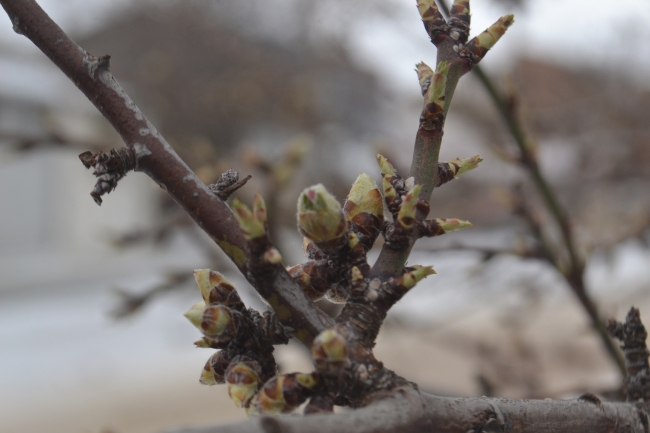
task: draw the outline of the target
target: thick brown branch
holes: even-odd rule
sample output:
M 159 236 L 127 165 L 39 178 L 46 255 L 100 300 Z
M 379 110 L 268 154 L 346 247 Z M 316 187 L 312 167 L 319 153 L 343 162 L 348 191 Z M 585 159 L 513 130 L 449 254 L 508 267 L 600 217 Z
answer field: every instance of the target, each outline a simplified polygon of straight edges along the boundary
M 247 269 L 246 262 L 247 246 L 239 226 L 228 206 L 211 192 L 181 159 L 147 119 L 118 83 L 108 69 L 108 56 L 97 58 L 89 54 L 68 37 L 65 33 L 40 7 L 34 0 L 0 0 L 12 23 L 14 30 L 30 39 L 44 54 L 66 74 L 112 125 L 136 156 L 136 170 L 146 173 L 182 207 L 196 222 L 230 257 L 249 280 L 258 282 L 257 290 L 273 307 L 286 325 L 303 331 L 300 336 L 308 345 L 330 320 L 311 303 L 285 271 L 280 263 L 271 278 L 257 278 L 256 269 Z
M 382 432 L 437 433 L 499 432 L 520 433 L 647 433 L 646 420 L 643 410 L 632 403 L 599 403 L 589 400 L 516 400 L 489 398 L 453 398 L 437 397 L 405 388 L 394 396 L 357 410 L 334 415 L 316 415 L 300 418 L 259 418 L 243 423 L 216 427 L 178 430 L 173 433 L 266 433 L 270 432 L 295 433 L 299 432 L 322 433 L 378 433 Z

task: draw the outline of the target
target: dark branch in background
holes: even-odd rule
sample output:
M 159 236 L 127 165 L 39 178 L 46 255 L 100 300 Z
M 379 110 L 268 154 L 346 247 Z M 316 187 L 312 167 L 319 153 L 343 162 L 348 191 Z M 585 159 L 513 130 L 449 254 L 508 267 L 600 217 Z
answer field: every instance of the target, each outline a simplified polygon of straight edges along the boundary
M 135 156 L 135 170 L 146 173 L 182 207 L 211 237 L 237 265 L 247 279 L 257 281 L 256 290 L 275 308 L 283 308 L 290 312 L 286 320 L 288 325 L 297 330 L 308 345 L 324 328 L 330 319 L 315 307 L 290 278 L 281 264 L 275 265 L 273 272 L 266 272 L 264 280 L 255 275 L 255 269 L 249 269 L 247 263 L 247 244 L 231 211 L 226 204 L 210 191 L 178 156 L 156 129 L 146 118 L 117 82 L 109 70 L 109 56 L 94 57 L 81 48 L 58 27 L 34 0 L 0 0 L 16 32 L 27 37 L 56 65 L 68 76 L 112 125 Z
M 498 90 L 495 84 L 478 64 L 472 69 L 475 75 L 484 87 L 504 121 L 519 150 L 519 156 L 516 160 L 519 164 L 531 177 L 534 184 L 561 233 L 565 249 L 569 258 L 569 265 L 567 270 L 562 270 L 562 261 L 556 252 L 550 248 L 545 240 L 542 232 L 531 217 L 531 213 L 521 214 L 528 223 L 534 235 L 538 240 L 548 261 L 562 274 L 588 315 L 607 352 L 615 363 L 621 373 L 625 375 L 625 364 L 623 358 L 610 338 L 603 320 L 600 316 L 596 305 L 587 292 L 584 276 L 585 265 L 583 260 L 578 253 L 569 218 L 566 211 L 562 206 L 552 188 L 540 169 L 535 151 L 531 141 L 527 136 L 518 117 L 514 98 L 505 98 Z M 450 12 L 444 0 L 437 0 L 445 15 L 449 16 Z M 520 207 L 520 212 L 526 208 Z

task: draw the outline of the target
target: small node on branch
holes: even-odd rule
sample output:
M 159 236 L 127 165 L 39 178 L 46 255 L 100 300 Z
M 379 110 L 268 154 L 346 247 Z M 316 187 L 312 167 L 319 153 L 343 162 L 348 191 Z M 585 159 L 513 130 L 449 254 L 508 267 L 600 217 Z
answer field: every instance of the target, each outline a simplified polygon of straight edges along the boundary
M 108 153 L 101 151 L 93 153 L 89 151 L 83 152 L 78 157 L 87 169 L 94 168 L 93 175 L 98 178 L 96 184 L 90 195 L 98 205 L 102 204 L 101 196 L 109 193 L 116 188 L 119 181 L 130 171 L 135 169 L 136 165 L 136 161 L 135 152 L 129 148 L 126 147 L 118 149 L 111 149 Z
M 466 46 L 459 50 L 460 57 L 467 59 L 470 64 L 470 69 L 475 65 L 479 63 L 487 53 L 505 33 L 508 28 L 514 23 L 514 15 L 510 14 L 502 17 L 482 33 L 468 42 Z
M 239 173 L 231 169 L 229 169 L 220 175 L 216 183 L 208 185 L 208 188 L 223 201 L 226 201 L 232 193 L 245 185 L 252 177 L 252 175 L 248 175 L 245 179 L 239 180 Z
M 470 158 L 458 158 L 445 163 L 440 163 L 439 162 L 435 187 L 438 187 L 447 183 L 459 177 L 463 174 L 478 167 L 478 164 L 484 160 L 478 155 L 476 155 Z
M 607 325 L 608 332 L 613 337 L 621 341 L 621 348 L 625 355 L 627 371 L 626 386 L 626 391 L 627 401 L 650 401 L 650 369 L 648 361 L 650 354 L 646 344 L 647 332 L 641 320 L 639 310 L 632 307 L 626 317 L 625 323 L 621 323 L 611 319 Z

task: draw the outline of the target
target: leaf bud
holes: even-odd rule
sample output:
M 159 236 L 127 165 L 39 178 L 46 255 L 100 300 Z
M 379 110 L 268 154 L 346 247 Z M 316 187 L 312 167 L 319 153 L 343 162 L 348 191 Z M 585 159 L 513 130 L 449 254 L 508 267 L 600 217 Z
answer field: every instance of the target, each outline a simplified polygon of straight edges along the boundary
M 208 385 L 222 384 L 225 383 L 225 377 L 226 371 L 232 359 L 231 353 L 223 350 L 222 350 L 215 353 L 209 358 L 204 367 L 201 376 L 199 380 L 201 384 Z
M 232 202 L 231 207 L 236 218 L 247 240 L 255 239 L 264 236 L 266 232 L 264 224 L 266 221 L 263 222 L 258 219 L 256 213 L 252 212 L 246 205 L 236 198 Z
M 236 310 L 241 311 L 246 309 L 233 284 L 228 281 L 221 273 L 207 269 L 198 269 L 193 272 L 195 279 L 200 290 L 205 303 L 209 305 L 216 304 L 227 306 Z
M 265 383 L 255 397 L 252 403 L 255 407 L 257 413 L 264 414 L 276 414 L 289 412 L 297 407 L 310 397 L 313 389 L 317 386 L 318 380 L 316 374 L 309 374 L 293 373 L 289 374 L 276 376 Z
M 224 342 L 232 340 L 236 336 L 237 330 L 237 323 L 241 313 L 235 312 L 226 307 L 218 305 L 207 306 L 203 302 L 195 304 L 189 311 L 185 313 L 185 317 L 206 336 L 218 342 Z
M 399 277 L 394 280 L 394 285 L 401 286 L 407 289 L 414 287 L 418 282 L 430 275 L 436 274 L 436 273 L 432 266 L 427 266 L 415 265 L 410 268 L 410 271 L 403 274 Z
M 225 379 L 228 386 L 228 394 L 237 407 L 242 408 L 247 407 L 250 401 L 257 391 L 259 384 L 260 367 L 258 363 L 242 356 L 243 360 L 237 362 L 233 361 L 228 368 L 226 372 Z
M 298 225 L 302 234 L 315 242 L 320 247 L 324 244 L 328 247 L 334 244 L 338 247 L 338 241 L 347 233 L 347 224 L 340 205 L 336 199 L 328 192 L 322 184 L 318 184 L 304 190 L 300 196 L 298 202 Z
M 420 192 L 422 187 L 421 185 L 415 185 L 412 190 L 408 193 L 404 199 L 398 214 L 397 223 L 403 228 L 407 230 L 412 228 L 414 224 L 417 211 L 417 205 L 419 197 Z
M 507 15 L 500 18 L 500 19 L 479 35 L 468 42 L 467 45 L 458 53 L 463 57 L 468 58 L 473 64 L 477 64 L 496 43 L 513 23 L 514 19 L 514 15 Z
M 312 344 L 312 355 L 315 365 L 319 370 L 330 371 L 335 371 L 350 364 L 347 354 L 348 351 L 346 339 L 340 333 L 333 329 L 329 329 L 320 333 L 314 340 Z

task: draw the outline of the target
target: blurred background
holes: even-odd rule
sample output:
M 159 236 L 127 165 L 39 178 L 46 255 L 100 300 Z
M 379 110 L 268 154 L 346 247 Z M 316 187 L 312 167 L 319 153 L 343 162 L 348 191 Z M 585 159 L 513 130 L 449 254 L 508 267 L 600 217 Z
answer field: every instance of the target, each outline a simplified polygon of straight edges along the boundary
M 95 180 L 76 158 L 80 152 L 122 146 L 118 137 L 85 98 L 29 41 L 13 32 L 4 13 L 0 25 L 0 432 L 138 433 L 159 431 L 176 426 L 213 424 L 245 419 L 229 400 L 225 388 L 199 385 L 200 370 L 212 351 L 193 347 L 198 334 L 182 315 L 200 297 L 190 270 L 207 267 L 226 273 L 250 307 L 266 308 L 231 264 L 147 176 L 131 173 L 99 208 L 89 195 Z M 112 54 L 112 72 L 139 106 L 203 180 L 210 183 L 229 167 L 254 178 L 236 194 L 247 202 L 260 190 L 270 207 L 273 236 L 289 265 L 304 261 L 295 222 L 295 201 L 300 190 L 320 181 L 342 201 L 361 170 L 380 180 L 374 154 L 382 152 L 405 174 L 409 167 L 422 99 L 413 65 L 422 60 L 434 66 L 436 49 L 429 42 L 412 0 L 252 0 L 245 2 L 198 0 L 43 0 L 39 3 L 77 42 L 94 55 Z M 514 145 L 484 88 L 472 74 L 460 81 L 446 125 L 441 160 L 482 154 L 480 168 L 437 190 L 433 196 L 432 217 L 453 217 L 473 221 L 473 229 L 419 242 L 409 262 L 434 266 L 438 273 L 419 285 L 393 309 L 380 334 L 376 354 L 385 364 L 430 392 L 446 395 L 556 398 L 576 396 L 585 391 L 608 393 L 618 389 L 622 377 L 590 328 L 589 320 L 559 272 L 534 256 L 526 222 L 512 212 L 512 189 L 517 186 L 552 243 L 558 234 L 524 171 L 509 161 Z M 642 0 L 624 0 L 596 6 L 586 0 L 473 0 L 473 35 L 511 11 L 517 22 L 481 64 L 502 90 L 518 101 L 518 114 L 537 147 L 541 168 L 569 212 L 582 254 L 588 256 L 585 280 L 604 317 L 621 317 L 634 304 L 650 324 L 650 94 L 650 4 Z M 309 359 L 301 346 L 290 344 L 275 351 L 282 371 L 311 370 Z

